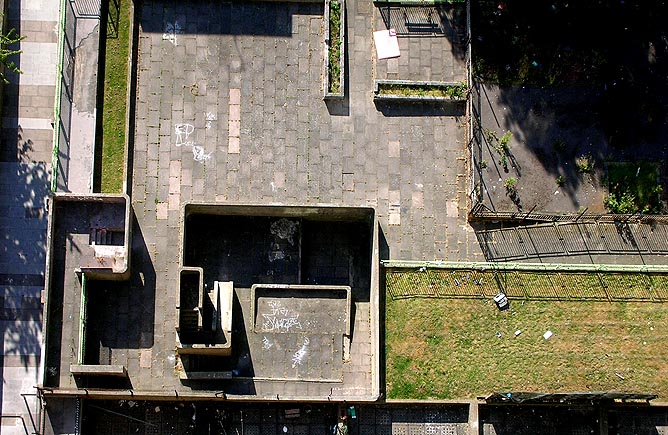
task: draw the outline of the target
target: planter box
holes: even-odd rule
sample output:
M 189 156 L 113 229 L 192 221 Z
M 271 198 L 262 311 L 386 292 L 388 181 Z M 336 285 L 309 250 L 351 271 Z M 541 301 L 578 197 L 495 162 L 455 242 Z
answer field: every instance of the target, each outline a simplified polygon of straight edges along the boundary
M 324 17 L 324 36 L 325 40 L 324 49 L 324 68 L 323 75 L 324 99 L 343 99 L 345 95 L 345 31 L 346 27 L 345 20 L 345 0 L 325 0 Z M 331 33 L 332 7 L 332 3 L 337 3 L 340 5 L 339 12 L 338 38 L 333 42 L 330 37 Z M 339 54 L 336 59 L 331 59 L 332 62 L 336 61 L 338 68 L 338 77 L 333 81 L 329 73 L 336 72 L 336 68 L 332 71 L 330 67 L 330 54 L 337 49 L 337 45 L 339 49 Z M 338 87 L 335 89 L 331 89 L 332 83 L 335 87 L 338 78 Z
M 466 102 L 468 93 L 468 88 L 464 83 L 450 82 L 410 81 L 398 80 L 376 80 L 374 83 L 374 101 L 420 102 L 449 103 L 461 103 Z M 431 90 L 441 90 L 446 94 L 448 89 L 460 88 L 463 86 L 467 87 L 464 91 L 454 92 L 454 95 L 432 95 L 426 94 Z M 396 88 L 402 88 L 402 93 L 395 90 L 390 91 L 389 87 Z M 412 90 L 416 91 L 413 94 Z

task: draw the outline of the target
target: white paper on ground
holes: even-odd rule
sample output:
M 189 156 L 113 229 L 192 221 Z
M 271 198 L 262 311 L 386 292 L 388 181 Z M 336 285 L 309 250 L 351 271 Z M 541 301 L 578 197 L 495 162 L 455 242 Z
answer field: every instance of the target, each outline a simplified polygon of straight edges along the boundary
M 383 30 L 374 32 L 374 43 L 376 48 L 378 60 L 400 57 L 400 53 L 397 36 L 393 29 L 388 30 Z

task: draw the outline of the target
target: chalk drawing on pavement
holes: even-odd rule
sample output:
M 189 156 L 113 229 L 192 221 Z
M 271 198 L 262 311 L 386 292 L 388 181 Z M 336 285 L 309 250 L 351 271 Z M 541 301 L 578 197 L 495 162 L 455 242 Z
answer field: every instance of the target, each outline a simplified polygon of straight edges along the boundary
M 194 160 L 198 162 L 203 163 L 207 161 L 211 158 L 212 154 L 212 152 L 206 153 L 203 147 L 198 145 L 194 145 L 192 146 L 193 156 Z
M 308 347 L 310 340 L 305 336 L 302 346 L 295 353 L 292 358 L 292 367 L 293 369 L 302 364 L 304 358 L 308 353 Z
M 194 125 L 187 123 L 179 123 L 174 125 L 175 133 L 175 147 L 190 147 L 193 155 L 193 159 L 198 162 L 203 164 L 211 159 L 213 152 L 206 152 L 204 146 L 197 144 L 189 138 L 194 131 Z
M 212 121 L 216 121 L 217 119 L 216 113 L 208 112 L 206 114 L 206 122 L 205 127 L 207 130 L 212 128 Z
M 193 133 L 194 129 L 193 125 L 185 123 L 183 124 L 175 124 L 176 143 L 174 144 L 178 147 L 184 146 L 191 146 L 195 144 L 188 140 L 190 135 Z
M 162 39 L 171 42 L 174 46 L 178 46 L 177 39 L 177 34 L 182 34 L 183 31 L 178 21 L 173 22 L 175 23 L 165 22 L 165 30 L 163 34 Z

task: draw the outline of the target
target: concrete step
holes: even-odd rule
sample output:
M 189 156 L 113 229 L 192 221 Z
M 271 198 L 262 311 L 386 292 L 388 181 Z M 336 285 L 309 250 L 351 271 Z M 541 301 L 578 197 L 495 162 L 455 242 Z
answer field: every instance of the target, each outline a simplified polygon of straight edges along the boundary
M 181 308 L 180 315 L 179 326 L 181 332 L 193 332 L 198 331 L 198 320 L 199 314 L 197 310 L 193 309 L 185 309 Z

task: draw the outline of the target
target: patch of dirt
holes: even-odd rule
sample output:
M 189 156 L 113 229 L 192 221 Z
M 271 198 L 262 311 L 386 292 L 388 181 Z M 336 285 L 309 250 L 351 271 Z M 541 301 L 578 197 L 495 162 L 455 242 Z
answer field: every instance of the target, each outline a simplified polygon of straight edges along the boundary
M 591 213 L 605 213 L 603 200 L 608 193 L 606 181 L 606 164 L 611 161 L 662 160 L 668 158 L 667 151 L 660 137 L 666 136 L 666 132 L 649 141 L 638 140 L 637 145 L 619 148 L 612 146 L 602 126 L 601 109 L 605 102 L 605 93 L 586 88 L 541 88 L 524 86 L 502 87 L 491 85 L 478 85 L 474 94 L 474 128 L 478 143 L 473 153 L 484 204 L 496 211 L 534 211 L 561 213 L 582 211 L 585 207 Z M 505 147 L 502 141 L 507 131 L 513 134 Z

